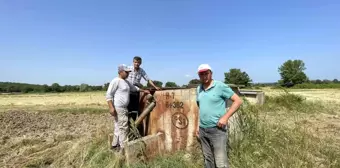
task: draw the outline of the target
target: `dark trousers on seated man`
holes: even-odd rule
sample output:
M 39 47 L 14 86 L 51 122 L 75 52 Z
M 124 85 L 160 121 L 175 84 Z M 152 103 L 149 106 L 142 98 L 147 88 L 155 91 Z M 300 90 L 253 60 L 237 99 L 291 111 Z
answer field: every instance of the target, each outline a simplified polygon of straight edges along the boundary
M 130 100 L 129 104 L 127 108 L 129 113 L 129 124 L 130 128 L 131 126 L 130 120 L 133 119 L 133 121 L 137 121 L 136 120 L 141 113 L 139 101 L 140 101 L 140 92 L 131 92 L 130 95 Z M 143 125 L 141 124 L 136 128 L 139 130 L 139 134 L 141 134 L 142 136 L 143 130 Z
M 130 112 L 138 112 L 139 115 L 140 113 L 139 105 L 139 101 L 140 93 L 138 92 L 131 92 L 130 95 L 130 100 L 129 104 L 127 108 L 131 116 L 135 121 L 137 117 L 137 114 L 133 113 Z

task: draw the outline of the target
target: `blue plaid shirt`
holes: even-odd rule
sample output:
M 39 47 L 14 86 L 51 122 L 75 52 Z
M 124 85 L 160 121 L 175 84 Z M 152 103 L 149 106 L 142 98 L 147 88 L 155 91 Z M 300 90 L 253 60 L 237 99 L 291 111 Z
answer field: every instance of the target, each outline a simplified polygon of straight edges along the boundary
M 136 72 L 133 66 L 131 68 L 132 70 L 129 74 L 128 78 L 127 79 L 128 81 L 134 85 L 141 86 L 141 79 L 142 77 L 148 82 L 150 79 L 144 70 L 145 69 L 139 68 L 138 72 L 137 70 Z

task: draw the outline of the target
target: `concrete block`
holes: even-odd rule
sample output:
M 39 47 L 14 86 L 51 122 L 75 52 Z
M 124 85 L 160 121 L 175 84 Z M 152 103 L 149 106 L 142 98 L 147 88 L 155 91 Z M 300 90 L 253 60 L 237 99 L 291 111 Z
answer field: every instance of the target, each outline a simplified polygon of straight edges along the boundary
M 163 154 L 164 150 L 164 142 L 162 136 L 164 136 L 164 134 L 162 133 L 158 133 L 154 135 L 150 135 L 131 141 L 125 143 L 125 159 L 127 164 L 129 165 L 137 161 L 147 161 L 151 159 L 152 159 L 158 155 Z

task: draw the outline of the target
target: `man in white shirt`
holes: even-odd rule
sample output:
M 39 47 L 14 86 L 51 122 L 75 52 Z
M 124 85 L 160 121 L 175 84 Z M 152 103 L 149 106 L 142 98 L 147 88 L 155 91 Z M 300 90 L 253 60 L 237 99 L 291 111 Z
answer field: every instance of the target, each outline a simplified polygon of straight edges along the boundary
M 138 92 L 142 92 L 149 93 L 149 91 L 140 89 L 141 88 L 136 87 L 130 83 L 127 79 L 132 69 L 123 64 L 118 66 L 118 77 L 115 77 L 110 83 L 106 95 L 106 100 L 108 104 L 110 113 L 114 118 L 114 135 L 112 143 L 112 148 L 123 152 L 124 147 L 124 143 L 127 139 L 129 129 L 128 120 L 128 113 L 127 106 L 129 105 L 130 97 L 130 91 Z

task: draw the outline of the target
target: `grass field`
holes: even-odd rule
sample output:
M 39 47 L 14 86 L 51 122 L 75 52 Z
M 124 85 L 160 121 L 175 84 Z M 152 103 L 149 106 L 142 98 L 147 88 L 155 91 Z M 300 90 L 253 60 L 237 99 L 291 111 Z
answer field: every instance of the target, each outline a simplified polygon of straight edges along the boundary
M 88 92 L 83 93 L 37 94 L 7 95 L 0 95 L 0 124 L 1 128 L 0 141 L 0 167 L 121 167 L 125 165 L 107 147 L 107 134 L 112 132 L 112 119 L 107 111 L 107 107 L 104 97 L 104 92 Z M 230 144 L 231 149 L 229 155 L 231 167 L 336 167 L 340 167 L 340 90 L 331 89 L 315 90 L 291 90 L 287 93 L 275 89 L 263 88 L 267 96 L 266 103 L 262 106 L 245 103 L 239 112 L 240 116 L 240 127 L 242 131 L 241 138 L 236 140 L 234 135 L 230 135 Z M 189 160 L 183 151 L 173 155 L 161 156 L 150 163 L 137 163 L 131 167 L 202 167 L 203 160 L 198 147 Z

